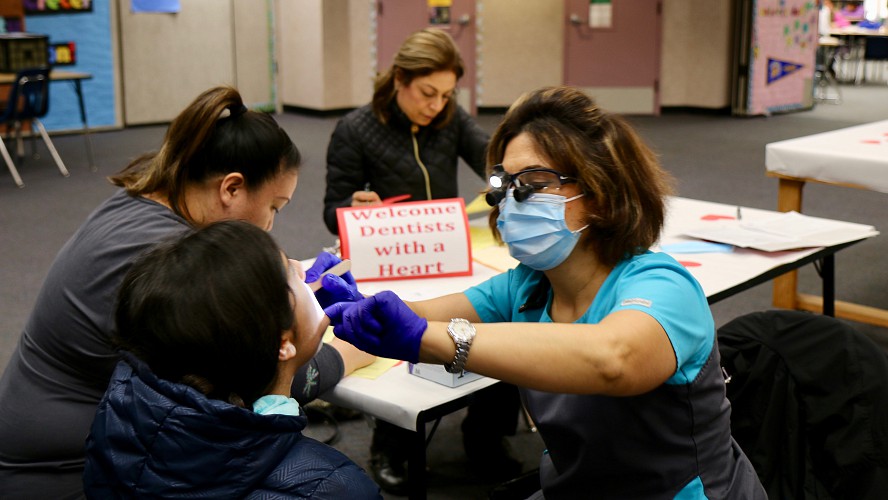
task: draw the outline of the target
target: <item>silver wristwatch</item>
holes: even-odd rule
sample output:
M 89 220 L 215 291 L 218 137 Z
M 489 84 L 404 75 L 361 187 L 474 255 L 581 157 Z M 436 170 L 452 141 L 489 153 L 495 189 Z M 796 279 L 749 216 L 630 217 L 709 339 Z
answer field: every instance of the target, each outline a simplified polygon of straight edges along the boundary
M 474 326 L 467 319 L 455 318 L 449 322 L 447 330 L 454 342 L 456 349 L 453 362 L 444 364 L 445 370 L 450 373 L 463 373 L 471 345 L 476 333 Z

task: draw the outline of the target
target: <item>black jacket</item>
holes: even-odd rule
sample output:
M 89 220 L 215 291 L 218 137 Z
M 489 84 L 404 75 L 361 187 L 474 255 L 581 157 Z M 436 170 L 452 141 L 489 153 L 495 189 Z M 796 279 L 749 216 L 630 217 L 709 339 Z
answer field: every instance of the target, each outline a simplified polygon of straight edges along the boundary
M 336 208 L 350 206 L 353 193 L 363 189 L 368 185 L 383 198 L 406 194 L 412 195 L 409 201 L 419 201 L 428 199 L 422 170 L 415 158 L 410 121 L 393 101 L 390 123 L 385 126 L 377 119 L 369 104 L 349 113 L 338 122 L 328 147 L 324 220 L 331 233 L 338 234 Z M 460 156 L 483 179 L 485 168 L 485 154 L 489 137 L 462 108 L 457 107 L 457 112 L 447 126 L 438 130 L 431 127 L 420 127 L 416 135 L 419 157 L 428 170 L 432 199 L 459 197 L 457 186 L 457 167 Z
M 718 340 L 723 366 L 731 378 L 725 387 L 732 406 L 732 434 L 751 461 L 772 500 L 806 498 L 869 499 L 884 498 L 888 489 L 888 357 L 874 342 L 842 321 L 825 316 L 795 311 L 768 311 L 743 315 L 718 329 Z

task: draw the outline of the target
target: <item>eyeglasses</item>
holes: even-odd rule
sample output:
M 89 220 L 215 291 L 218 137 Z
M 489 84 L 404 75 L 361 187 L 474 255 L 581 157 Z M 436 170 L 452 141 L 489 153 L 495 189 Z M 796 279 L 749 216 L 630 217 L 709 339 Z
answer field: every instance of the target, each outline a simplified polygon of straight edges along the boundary
M 487 203 L 491 206 L 495 206 L 504 198 L 510 186 L 515 188 L 514 195 L 516 201 L 523 202 L 533 193 L 545 193 L 549 190 L 557 190 L 564 185 L 578 182 L 576 178 L 565 176 L 556 170 L 545 168 L 530 168 L 514 174 L 506 173 L 501 164 L 493 167 L 493 171 L 488 180 L 490 188 L 486 196 Z

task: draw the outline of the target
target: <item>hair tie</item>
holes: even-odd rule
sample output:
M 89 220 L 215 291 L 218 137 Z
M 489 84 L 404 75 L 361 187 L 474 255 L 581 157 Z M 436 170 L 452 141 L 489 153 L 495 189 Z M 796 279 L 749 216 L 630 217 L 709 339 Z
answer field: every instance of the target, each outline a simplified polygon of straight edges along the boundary
M 245 105 L 241 104 L 242 105 L 236 105 L 223 109 L 220 114 L 219 119 L 231 118 L 235 118 L 245 113 L 248 109 Z

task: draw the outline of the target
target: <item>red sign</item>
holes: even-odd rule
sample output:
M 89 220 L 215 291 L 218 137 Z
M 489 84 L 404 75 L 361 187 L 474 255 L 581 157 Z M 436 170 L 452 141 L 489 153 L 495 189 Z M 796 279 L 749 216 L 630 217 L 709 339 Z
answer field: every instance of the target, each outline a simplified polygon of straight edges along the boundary
M 472 260 L 468 222 L 463 198 L 420 201 L 367 207 L 348 207 L 337 209 L 342 257 L 352 260 L 352 273 L 357 281 L 366 281 L 472 275 Z

